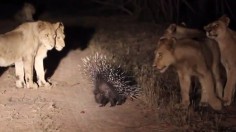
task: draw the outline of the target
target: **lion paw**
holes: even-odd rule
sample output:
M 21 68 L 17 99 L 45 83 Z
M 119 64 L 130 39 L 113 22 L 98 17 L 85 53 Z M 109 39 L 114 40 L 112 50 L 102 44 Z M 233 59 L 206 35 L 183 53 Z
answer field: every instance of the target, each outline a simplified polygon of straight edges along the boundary
M 231 103 L 231 99 L 227 98 L 223 98 L 223 100 L 224 104 L 223 102 L 224 106 L 229 106 Z
M 175 107 L 176 108 L 182 110 L 190 108 L 189 107 L 189 105 L 181 103 L 180 104 L 176 104 Z
M 190 104 L 189 100 L 182 100 L 181 105 L 181 107 L 186 108 L 188 108 Z
M 24 88 L 25 84 L 25 82 L 23 81 L 17 80 L 16 83 L 16 87 L 19 88 Z
M 39 87 L 51 87 L 52 85 L 50 82 L 42 81 L 39 80 L 37 83 L 38 83 Z
M 26 88 L 31 89 L 38 89 L 38 85 L 35 83 L 31 83 L 33 84 L 26 84 Z
M 222 108 L 222 104 L 220 100 L 219 99 L 215 99 L 215 100 L 209 102 L 209 105 L 215 110 L 221 110 Z
M 199 105 L 201 107 L 207 107 L 208 105 L 208 103 L 206 102 L 200 102 Z
M 44 85 L 44 87 L 51 87 L 53 85 L 50 83 L 46 82 Z

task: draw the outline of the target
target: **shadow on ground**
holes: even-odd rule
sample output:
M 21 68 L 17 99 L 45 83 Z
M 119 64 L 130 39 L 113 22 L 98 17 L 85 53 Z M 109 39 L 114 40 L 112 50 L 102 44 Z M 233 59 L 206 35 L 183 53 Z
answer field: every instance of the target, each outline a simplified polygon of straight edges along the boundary
M 61 60 L 62 59 L 72 50 L 80 49 L 83 50 L 87 48 L 90 40 L 91 40 L 95 32 L 95 28 L 91 27 L 72 26 L 66 26 L 65 24 L 65 42 L 66 46 L 64 48 L 61 52 L 59 52 L 54 49 L 53 50 L 48 52 L 48 56 L 47 57 L 44 61 L 45 68 L 47 69 L 46 78 L 51 77 L 54 73 L 58 66 Z

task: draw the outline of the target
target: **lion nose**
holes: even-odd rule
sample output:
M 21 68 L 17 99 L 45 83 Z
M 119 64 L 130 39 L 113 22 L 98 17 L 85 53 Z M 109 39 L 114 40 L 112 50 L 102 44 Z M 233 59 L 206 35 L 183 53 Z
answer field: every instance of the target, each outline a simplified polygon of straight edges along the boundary
M 207 26 L 205 26 L 204 29 L 205 31 L 210 32 L 212 30 Z
M 152 67 L 156 67 L 156 65 L 157 64 L 153 63 Z
M 210 32 L 213 30 L 209 29 L 205 31 Z

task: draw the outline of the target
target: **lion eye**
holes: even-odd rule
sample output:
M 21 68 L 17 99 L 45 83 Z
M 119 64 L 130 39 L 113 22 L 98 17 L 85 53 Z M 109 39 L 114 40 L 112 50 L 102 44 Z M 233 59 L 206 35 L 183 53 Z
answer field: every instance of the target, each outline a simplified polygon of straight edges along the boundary
M 158 58 L 160 58 L 164 55 L 160 52 L 158 54 L 157 52 Z
M 155 56 L 158 52 L 156 49 L 154 52 Z
M 45 34 L 46 37 L 49 37 L 49 34 Z
M 218 24 L 216 24 L 212 27 L 216 28 L 220 25 Z

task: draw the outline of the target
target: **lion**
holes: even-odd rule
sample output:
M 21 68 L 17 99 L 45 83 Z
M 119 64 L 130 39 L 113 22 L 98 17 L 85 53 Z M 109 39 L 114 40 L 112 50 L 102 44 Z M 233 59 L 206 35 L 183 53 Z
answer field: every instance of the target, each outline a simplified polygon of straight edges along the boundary
M 211 39 L 216 40 L 218 43 L 221 55 L 221 61 L 224 67 L 225 67 L 227 80 L 226 85 L 224 89 L 223 99 L 225 107 L 231 104 L 235 89 L 236 79 L 236 59 L 234 56 L 236 48 L 236 41 L 235 32 L 228 27 L 230 20 L 227 16 L 223 15 L 217 20 L 205 26 L 204 28 L 206 32 L 207 37 Z
M 164 31 L 164 35 L 162 36 L 167 36 L 176 38 L 177 39 L 194 39 L 194 40 L 199 42 L 200 45 L 205 57 L 210 58 L 212 58 L 212 62 L 210 65 L 211 68 L 214 76 L 214 80 L 216 87 L 216 92 L 218 97 L 222 99 L 223 93 L 223 87 L 220 74 L 220 53 L 219 48 L 216 41 L 215 41 L 211 39 L 207 38 L 206 33 L 202 31 L 197 29 L 188 28 L 184 26 L 182 26 L 175 24 L 170 24 L 166 30 Z
M 201 84 L 202 88 L 200 105 L 201 104 L 209 104 L 214 110 L 218 110 L 222 109 L 221 101 L 216 97 L 214 90 L 214 81 L 212 73 L 210 68 L 207 62 L 211 62 L 213 61 L 209 58 L 205 57 L 201 48 L 200 42 L 192 39 L 176 39 L 173 37 L 164 36 L 159 39 L 157 48 L 155 52 L 155 57 L 153 65 L 155 67 L 162 73 L 164 73 L 170 66 L 174 66 L 178 74 L 181 89 L 181 93 L 182 99 L 181 103 L 184 108 L 187 108 L 190 104 L 190 99 L 189 94 L 190 90 L 191 78 L 192 76 L 196 76 Z
M 39 47 L 42 46 L 48 50 L 51 50 L 55 45 L 56 29 L 53 27 L 57 25 L 44 21 L 37 21 L 35 22 L 27 22 L 20 25 L 15 29 L 4 34 L 0 34 L 0 66 L 5 67 L 16 64 L 15 65 L 16 81 L 16 87 L 20 88 L 24 87 L 29 88 L 37 88 L 37 83 L 36 85 L 33 81 L 33 72 L 34 60 Z
M 14 19 L 19 22 L 32 21 L 34 21 L 33 16 L 34 15 L 36 11 L 34 6 L 31 4 L 26 2 L 25 4 L 24 2 L 24 4 L 21 10 L 20 10 L 14 15 Z
M 48 50 L 45 46 L 41 45 L 38 50 L 35 58 L 35 64 L 34 64 L 37 76 L 37 83 L 40 87 L 44 86 L 47 87 L 51 85 L 51 84 L 46 81 L 45 79 L 45 75 L 43 62 L 44 58 L 48 57 L 47 56 L 47 52 Z M 55 48 L 57 51 L 61 51 L 65 46 L 65 40 L 64 42 L 65 37 L 64 30 L 64 26 L 62 22 L 58 22 L 55 27 L 56 35 L 56 39 L 55 37 L 56 41 Z
M 41 45 L 38 49 L 35 58 L 34 67 L 36 72 L 37 78 L 37 82 L 38 86 L 42 87 L 43 86 L 47 87 L 52 85 L 45 80 L 45 76 L 43 60 L 47 57 L 47 53 L 48 49 L 45 46 Z M 34 15 L 36 10 L 35 9 L 33 5 L 29 3 L 25 3 L 21 11 L 19 11 L 15 18 L 18 18 L 15 20 L 18 20 L 19 22 L 36 21 L 33 19 L 33 15 Z M 58 23 L 54 24 L 54 28 L 56 32 L 55 41 L 56 41 L 55 48 L 57 51 L 61 51 L 65 46 L 64 37 L 65 39 L 64 30 L 64 26 L 62 22 L 56 22 Z

